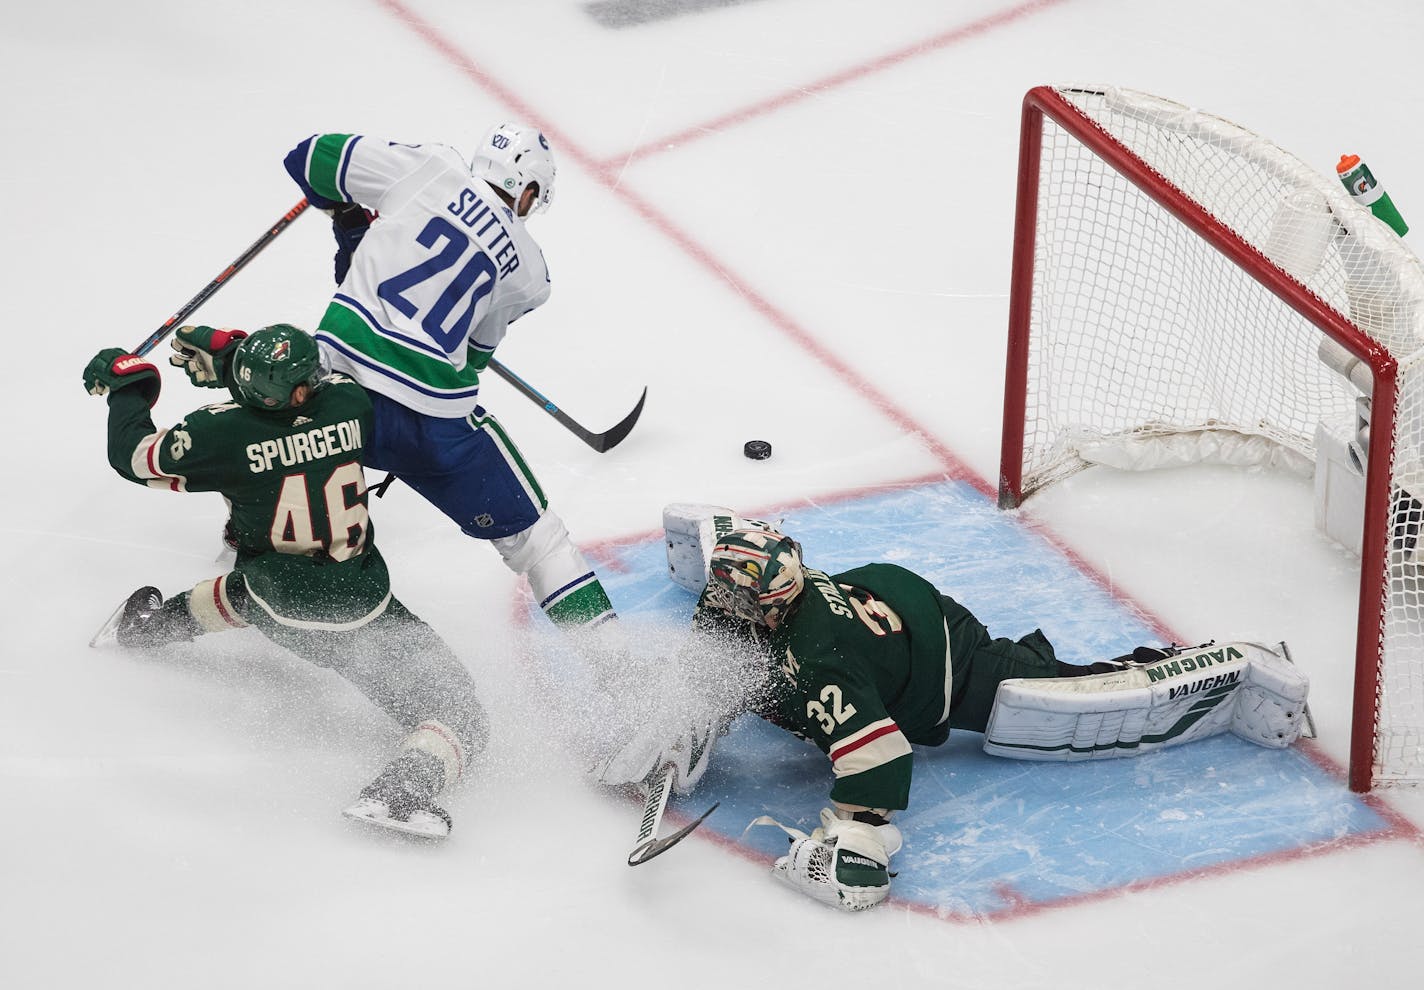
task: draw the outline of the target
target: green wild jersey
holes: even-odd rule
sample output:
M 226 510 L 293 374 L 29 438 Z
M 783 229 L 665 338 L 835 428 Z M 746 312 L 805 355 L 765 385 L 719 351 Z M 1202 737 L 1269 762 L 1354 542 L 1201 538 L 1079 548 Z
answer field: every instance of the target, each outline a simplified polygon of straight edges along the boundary
M 447 419 L 468 415 L 476 406 L 479 376 L 512 321 L 542 304 L 551 293 L 544 256 L 520 219 L 498 199 L 486 183 L 473 177 L 455 150 L 435 145 L 412 146 L 359 135 L 323 134 L 306 139 L 288 158 L 288 168 L 303 188 L 326 200 L 358 203 L 379 213 L 354 254 L 351 266 L 323 317 L 316 336 L 333 368 L 415 411 Z
M 362 457 L 372 422 L 371 402 L 363 389 L 347 377 L 332 374 L 300 408 L 263 412 L 231 401 L 200 407 L 170 429 L 157 430 L 137 388 L 111 392 L 108 445 L 110 463 L 122 476 L 141 484 L 177 491 L 219 491 L 229 503 L 231 528 L 238 544 L 238 566 L 254 599 L 276 618 L 350 618 L 364 616 L 389 598 L 388 578 L 372 544 Z
M 835 781 L 830 796 L 839 803 L 892 810 L 907 808 L 911 775 L 911 744 L 939 745 L 948 737 L 953 653 L 968 657 L 987 637 L 972 615 L 913 572 L 892 564 L 870 564 L 833 576 L 807 567 L 806 584 L 797 607 L 777 630 L 764 637 L 767 661 L 777 669 L 764 717 L 814 743 L 831 758 Z

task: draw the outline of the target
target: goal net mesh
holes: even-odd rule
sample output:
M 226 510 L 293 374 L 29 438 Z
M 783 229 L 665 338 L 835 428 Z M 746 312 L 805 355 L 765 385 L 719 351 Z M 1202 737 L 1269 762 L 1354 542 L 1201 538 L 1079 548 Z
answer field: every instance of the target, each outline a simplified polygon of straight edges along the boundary
M 1131 90 L 1055 89 L 1075 130 L 1086 120 L 1124 147 L 1155 175 L 1129 179 L 1051 117 L 1042 117 L 1024 415 L 1022 498 L 1095 462 L 1135 469 L 1202 462 L 1265 463 L 1309 474 L 1313 467 L 1317 424 L 1355 420 L 1373 390 L 1369 368 L 1272 290 L 1294 279 L 1398 362 L 1394 435 L 1367 438 L 1368 456 L 1391 458 L 1391 494 L 1365 512 L 1386 514 L 1390 549 L 1377 589 L 1362 596 L 1361 609 L 1384 609 L 1374 730 L 1374 781 L 1424 780 L 1424 597 L 1412 576 L 1420 506 L 1408 493 L 1424 491 L 1424 271 L 1402 240 L 1351 198 L 1334 176 L 1320 174 L 1280 148 L 1226 120 Z M 1246 264 L 1224 252 L 1148 193 L 1162 179 L 1251 248 Z

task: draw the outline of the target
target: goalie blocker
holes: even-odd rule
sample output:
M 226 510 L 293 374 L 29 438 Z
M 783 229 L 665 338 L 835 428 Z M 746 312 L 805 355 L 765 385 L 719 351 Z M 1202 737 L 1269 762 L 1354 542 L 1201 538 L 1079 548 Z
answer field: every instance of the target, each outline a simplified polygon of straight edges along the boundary
M 1065 761 L 1129 756 L 1229 732 L 1262 746 L 1285 749 L 1299 738 L 1307 720 L 1308 679 L 1281 653 L 1257 644 L 1237 642 L 1199 647 L 1148 664 L 1131 666 L 1121 671 L 1080 677 L 1006 680 L 999 685 L 985 734 L 984 751 L 994 755 L 1024 760 Z

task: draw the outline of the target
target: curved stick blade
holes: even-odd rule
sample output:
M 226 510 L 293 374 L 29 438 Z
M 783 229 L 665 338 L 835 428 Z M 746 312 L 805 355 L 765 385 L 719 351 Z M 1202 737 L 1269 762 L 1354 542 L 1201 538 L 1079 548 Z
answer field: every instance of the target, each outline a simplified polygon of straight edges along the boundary
M 607 431 L 586 440 L 596 452 L 605 452 L 615 446 L 628 436 L 641 415 L 647 395 L 647 387 L 645 386 L 635 407 L 624 419 Z
M 634 849 L 628 858 L 628 866 L 638 866 L 659 855 L 675 845 L 701 825 L 720 804 L 719 801 L 696 819 L 677 831 L 663 838 L 650 839 Z

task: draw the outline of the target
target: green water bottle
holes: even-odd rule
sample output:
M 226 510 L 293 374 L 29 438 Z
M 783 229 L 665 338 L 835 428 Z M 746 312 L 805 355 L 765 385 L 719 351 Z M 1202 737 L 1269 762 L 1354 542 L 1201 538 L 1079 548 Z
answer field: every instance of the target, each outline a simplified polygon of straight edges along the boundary
M 1388 194 L 1377 182 L 1366 164 L 1356 155 L 1342 155 L 1336 169 L 1341 181 L 1355 201 L 1369 208 L 1373 215 L 1384 222 L 1402 237 L 1408 232 L 1408 226 L 1392 202 Z

